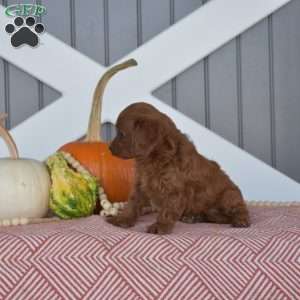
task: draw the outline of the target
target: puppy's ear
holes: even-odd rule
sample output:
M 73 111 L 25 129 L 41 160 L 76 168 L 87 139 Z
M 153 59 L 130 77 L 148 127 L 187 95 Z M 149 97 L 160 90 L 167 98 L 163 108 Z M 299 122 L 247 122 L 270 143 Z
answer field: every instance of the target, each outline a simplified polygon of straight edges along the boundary
M 163 128 L 162 127 L 158 120 L 146 116 L 143 117 L 135 120 L 133 129 L 134 143 L 134 147 L 136 155 L 146 155 L 156 146 L 158 142 L 161 138 Z
M 173 135 L 166 135 L 164 139 L 163 140 L 162 147 L 163 156 L 168 159 L 169 158 L 174 156 L 177 150 L 176 143 L 176 142 L 172 136 Z

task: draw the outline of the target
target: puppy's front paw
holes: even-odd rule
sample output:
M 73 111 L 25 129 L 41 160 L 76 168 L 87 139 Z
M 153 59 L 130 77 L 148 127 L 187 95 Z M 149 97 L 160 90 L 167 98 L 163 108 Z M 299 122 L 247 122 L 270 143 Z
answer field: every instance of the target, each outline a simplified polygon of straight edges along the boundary
M 131 218 L 123 216 L 110 216 L 106 218 L 106 221 L 111 224 L 116 226 L 124 228 L 128 228 L 134 226 L 135 222 L 135 220 Z
M 147 233 L 156 234 L 161 234 L 159 235 L 167 234 L 171 233 L 172 229 L 172 226 L 165 224 L 153 223 L 155 224 L 150 225 L 147 229 Z
M 245 217 L 246 218 L 237 218 L 232 221 L 232 227 L 239 228 L 245 228 L 250 226 L 250 222 L 249 218 Z
M 232 227 L 237 228 L 245 228 L 250 227 L 250 224 L 246 222 L 241 222 L 239 223 L 234 223 L 233 222 Z

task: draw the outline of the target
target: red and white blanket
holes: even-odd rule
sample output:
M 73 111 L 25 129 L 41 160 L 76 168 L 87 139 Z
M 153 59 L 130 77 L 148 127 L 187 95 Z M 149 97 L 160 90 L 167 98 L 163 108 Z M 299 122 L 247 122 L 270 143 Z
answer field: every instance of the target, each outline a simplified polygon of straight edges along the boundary
M 5 228 L 0 228 L 0 299 L 34 300 L 76 299 L 111 299 L 115 300 L 146 299 L 185 299 L 189 300 L 222 299 L 263 300 L 300 299 L 300 206 L 264 208 L 255 207 L 251 208 L 252 227 L 244 229 L 234 229 L 226 225 L 208 224 L 189 224 L 178 223 L 173 234 L 165 236 L 157 236 L 144 233 L 146 226 L 153 222 L 154 216 L 143 216 L 137 226 L 129 230 L 117 228 L 107 223 L 99 216 L 94 216 L 84 219 Z

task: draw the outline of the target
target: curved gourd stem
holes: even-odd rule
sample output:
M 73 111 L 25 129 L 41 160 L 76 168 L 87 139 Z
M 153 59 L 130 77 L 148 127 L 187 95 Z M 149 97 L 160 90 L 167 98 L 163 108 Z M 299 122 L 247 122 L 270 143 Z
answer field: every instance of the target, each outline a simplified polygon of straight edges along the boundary
M 3 126 L 4 126 L 5 122 L 6 117 L 7 119 L 7 114 L 5 113 L 0 112 L 0 125 Z
M 15 143 L 11 135 L 10 134 L 4 127 L 3 121 L 5 120 L 6 116 L 5 114 L 1 113 L 0 114 L 0 135 L 3 139 L 8 147 L 11 158 L 16 159 L 20 158 L 19 157 L 17 148 Z
M 128 68 L 137 65 L 137 63 L 134 59 L 130 59 L 120 64 L 114 66 L 104 73 L 104 74 L 99 81 L 94 91 L 92 107 L 90 115 L 88 128 L 87 135 L 85 141 L 92 142 L 101 142 L 101 119 L 102 105 L 104 90 L 108 82 L 114 75 L 120 71 Z

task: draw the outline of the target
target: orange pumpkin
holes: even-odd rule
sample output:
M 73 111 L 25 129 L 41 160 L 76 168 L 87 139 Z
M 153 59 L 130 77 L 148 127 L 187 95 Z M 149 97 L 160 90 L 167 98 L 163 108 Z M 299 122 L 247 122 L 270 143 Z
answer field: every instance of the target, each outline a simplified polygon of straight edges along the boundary
M 99 179 L 109 200 L 112 202 L 123 202 L 127 200 L 133 184 L 134 176 L 134 160 L 123 160 L 112 155 L 109 149 L 109 145 L 106 143 L 101 141 L 101 117 L 102 101 L 104 90 L 110 78 L 119 71 L 138 64 L 136 61 L 132 59 L 113 67 L 106 72 L 99 81 L 94 92 L 91 112 L 89 122 L 88 131 L 85 140 L 81 141 L 76 141 L 66 144 L 59 149 L 69 153 L 94 175 Z

